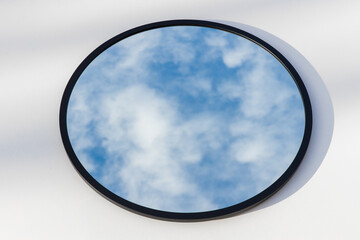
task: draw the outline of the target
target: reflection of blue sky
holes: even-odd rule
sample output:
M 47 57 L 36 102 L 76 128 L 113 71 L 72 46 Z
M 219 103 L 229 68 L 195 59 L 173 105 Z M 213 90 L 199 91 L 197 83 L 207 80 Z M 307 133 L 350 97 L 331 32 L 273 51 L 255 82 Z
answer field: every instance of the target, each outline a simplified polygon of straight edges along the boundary
M 91 63 L 78 80 L 70 99 L 68 113 L 68 124 L 70 140 L 79 159 L 96 180 L 121 197 L 147 207 L 168 211 L 187 212 L 212 210 L 230 206 L 252 197 L 267 187 L 283 173 L 292 161 L 301 142 L 304 128 L 304 113 L 301 98 L 294 82 L 286 70 L 273 56 L 257 45 L 236 35 L 214 29 L 195 27 L 170 27 L 148 31 L 132 36 L 112 46 Z

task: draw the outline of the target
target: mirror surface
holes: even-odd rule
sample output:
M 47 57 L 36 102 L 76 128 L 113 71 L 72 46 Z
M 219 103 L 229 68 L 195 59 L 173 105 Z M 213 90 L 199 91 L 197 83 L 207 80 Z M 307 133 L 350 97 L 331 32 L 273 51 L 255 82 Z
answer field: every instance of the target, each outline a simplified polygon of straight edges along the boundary
M 67 130 L 71 145 L 79 161 L 90 175 L 104 187 L 121 198 L 150 209 L 182 213 L 194 213 L 221 209 L 238 204 L 253 197 L 268 188 L 287 170 L 298 152 L 304 135 L 305 123 L 304 105 L 298 87 L 285 67 L 271 54 L 259 45 L 237 34 L 209 27 L 193 26 L 169 26 L 140 32 L 119 41 L 101 53 L 86 67 L 77 80 L 69 99 L 67 110 Z

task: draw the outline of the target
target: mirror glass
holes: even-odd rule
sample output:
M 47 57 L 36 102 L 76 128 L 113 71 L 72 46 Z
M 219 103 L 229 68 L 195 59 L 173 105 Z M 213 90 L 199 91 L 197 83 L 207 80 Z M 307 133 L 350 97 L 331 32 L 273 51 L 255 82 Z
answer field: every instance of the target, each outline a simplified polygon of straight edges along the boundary
M 305 127 L 305 112 L 301 94 L 291 74 L 277 58 L 255 42 L 235 33 L 205 26 L 165 26 L 132 34 L 109 46 L 89 62 L 77 78 L 68 100 L 66 120 L 68 136 L 73 150 L 78 160 L 91 177 L 110 192 L 127 201 L 151 209 L 179 213 L 195 213 L 223 209 L 243 202 L 250 199 L 268 188 L 289 168 L 298 152 L 303 140 Z

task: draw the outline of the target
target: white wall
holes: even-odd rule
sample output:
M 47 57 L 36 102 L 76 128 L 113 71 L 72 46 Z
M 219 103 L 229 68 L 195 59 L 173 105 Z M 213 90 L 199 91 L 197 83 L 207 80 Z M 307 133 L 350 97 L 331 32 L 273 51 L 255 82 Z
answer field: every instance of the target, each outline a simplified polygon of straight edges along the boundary
M 1 0 L 0 5 L 0 213 L 0 239 L 212 239 L 359 239 L 360 235 L 360 123 L 360 32 L 360 0 L 305 0 L 301 1 L 289 0 L 196 0 L 150 0 L 56 1 L 34 0 Z M 167 222 L 141 216 L 125 210 L 104 199 L 84 182 L 70 163 L 61 142 L 58 124 L 58 112 L 63 91 L 74 70 L 85 57 L 100 44 L 119 33 L 139 25 L 156 21 L 181 18 L 202 19 L 213 19 L 246 24 L 263 30 L 249 29 L 263 35 L 275 45 L 283 49 L 302 71 L 316 109 L 314 132 L 315 136 L 310 145 L 310 150 L 298 172 L 279 193 L 254 209 L 243 214 L 214 221 L 189 223 Z M 271 33 L 291 45 L 293 49 L 265 32 Z M 314 66 L 307 65 L 305 58 Z

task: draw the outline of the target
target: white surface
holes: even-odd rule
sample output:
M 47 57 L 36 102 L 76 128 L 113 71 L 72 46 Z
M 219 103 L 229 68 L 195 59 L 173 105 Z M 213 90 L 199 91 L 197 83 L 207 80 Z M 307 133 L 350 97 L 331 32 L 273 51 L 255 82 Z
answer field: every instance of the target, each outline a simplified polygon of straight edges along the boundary
M 360 46 L 360 2 L 356 0 L 339 1 L 247 0 L 182 1 L 162 0 L 142 1 L 136 0 L 110 1 L 14 1 L 2 0 L 0 4 L 0 160 L 0 239 L 208 239 L 360 239 L 360 190 L 360 149 L 359 144 L 360 128 L 358 124 L 360 119 L 360 78 Z M 326 100 L 326 87 L 330 94 L 334 110 L 334 131 L 331 144 L 325 157 L 319 159 L 321 150 L 325 156 L 326 140 L 332 134 L 320 131 L 331 130 L 331 119 L 320 118 L 319 133 L 317 138 L 322 144 L 311 146 L 317 154 L 312 165 L 310 158 L 306 160 L 306 164 L 281 192 L 252 211 L 226 219 L 193 223 L 182 223 L 161 221 L 134 214 L 116 206 L 99 195 L 84 182 L 70 163 L 61 142 L 58 125 L 58 114 L 61 97 L 66 84 L 74 70 L 85 57 L 100 44 L 119 33 L 136 26 L 155 21 L 180 18 L 213 19 L 242 23 L 262 29 L 285 41 L 302 54 L 313 66 L 321 77 L 325 88 L 318 79 L 310 87 L 318 107 L 325 106 L 324 114 L 331 117 L 331 104 Z M 311 69 L 304 73 L 311 73 Z

